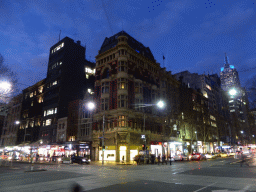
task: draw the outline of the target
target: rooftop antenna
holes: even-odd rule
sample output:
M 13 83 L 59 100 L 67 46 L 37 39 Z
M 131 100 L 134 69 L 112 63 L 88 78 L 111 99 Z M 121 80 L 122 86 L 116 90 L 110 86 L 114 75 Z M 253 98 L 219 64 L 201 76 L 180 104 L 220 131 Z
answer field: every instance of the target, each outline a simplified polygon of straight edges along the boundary
M 59 38 L 59 42 L 60 40 L 61 30 L 60 29 Z

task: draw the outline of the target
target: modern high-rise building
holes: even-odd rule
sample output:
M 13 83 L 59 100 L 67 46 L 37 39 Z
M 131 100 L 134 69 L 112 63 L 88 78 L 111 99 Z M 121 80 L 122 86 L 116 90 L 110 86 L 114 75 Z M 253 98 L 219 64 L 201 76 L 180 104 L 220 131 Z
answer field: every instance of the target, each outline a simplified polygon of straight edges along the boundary
M 237 144 L 243 144 L 247 141 L 244 140 L 245 136 L 245 135 L 249 134 L 249 128 L 248 115 L 249 105 L 247 93 L 245 89 L 246 88 L 241 87 L 239 78 L 238 73 L 234 66 L 235 65 L 231 65 L 227 56 L 225 52 L 224 65 L 225 66 L 221 68 L 220 76 L 221 82 L 221 86 L 225 93 L 229 98 L 229 105 L 230 115 L 232 119 L 232 125 L 231 129 L 232 135 L 235 139 Z
M 221 68 L 220 77 L 221 82 L 221 86 L 223 90 L 228 92 L 231 88 L 238 87 L 240 87 L 240 82 L 237 70 L 235 68 L 233 64 L 232 66 L 229 62 L 229 59 L 225 52 L 224 65 L 225 66 Z
M 85 46 L 82 46 L 80 41 L 74 42 L 74 40 L 68 37 L 64 38 L 50 48 L 47 76 L 45 80 L 44 98 L 44 102 L 42 112 L 42 125 L 40 131 L 40 139 L 42 139 L 44 143 L 52 143 L 56 142 L 57 134 L 57 129 L 58 119 L 68 117 L 68 106 L 69 102 L 79 99 L 83 99 L 84 95 L 89 89 L 93 89 L 94 77 L 87 72 L 89 66 L 91 74 L 95 71 L 91 70 L 95 65 L 85 59 L 85 53 L 86 49 Z M 76 139 L 76 135 L 68 135 L 70 136 L 64 140 L 73 141 Z

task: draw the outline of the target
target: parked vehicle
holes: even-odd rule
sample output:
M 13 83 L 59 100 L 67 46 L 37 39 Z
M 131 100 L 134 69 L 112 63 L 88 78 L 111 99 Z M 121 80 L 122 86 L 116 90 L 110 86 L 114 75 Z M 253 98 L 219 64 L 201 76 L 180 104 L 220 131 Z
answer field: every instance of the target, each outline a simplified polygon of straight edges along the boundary
M 139 164 L 144 163 L 145 155 L 136 155 L 134 158 L 134 162 L 135 160 L 137 164 Z M 149 158 L 146 157 L 146 161 L 150 162 L 149 161 Z
M 206 156 L 204 154 L 200 153 L 193 153 L 191 159 L 192 160 L 206 160 Z
M 89 156 L 84 157 L 78 156 L 72 156 L 71 159 L 71 165 L 72 163 L 76 163 L 83 164 L 84 163 L 89 164 L 91 161 L 89 157 Z
M 174 155 L 173 159 L 175 160 L 173 161 L 184 161 L 185 159 L 185 161 L 189 160 L 188 156 L 187 156 L 183 154 L 178 154 L 180 155 Z

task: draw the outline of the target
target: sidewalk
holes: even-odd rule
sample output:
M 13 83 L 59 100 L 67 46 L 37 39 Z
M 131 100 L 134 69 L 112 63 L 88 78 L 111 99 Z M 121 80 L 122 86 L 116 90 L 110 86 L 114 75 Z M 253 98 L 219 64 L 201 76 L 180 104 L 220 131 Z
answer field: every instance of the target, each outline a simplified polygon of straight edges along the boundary
M 104 166 L 113 166 L 118 165 L 122 166 L 127 165 L 134 166 L 136 165 L 137 167 L 137 163 L 134 161 L 127 162 L 121 163 L 123 162 L 108 161 L 104 161 Z M 102 161 L 92 161 L 91 164 L 93 165 L 102 166 Z
M 123 165 L 128 165 L 126 166 L 131 165 L 137 165 L 137 163 L 135 161 L 125 162 L 124 163 L 120 162 L 108 161 L 104 161 L 104 166 L 113 166 L 118 165 L 122 166 Z M 37 164 L 52 165 L 71 165 L 68 163 L 52 162 L 43 162 L 37 161 L 39 162 L 33 162 L 33 164 Z M 91 165 L 102 166 L 102 161 L 91 161 L 90 163 Z M 32 164 L 31 162 L 27 161 L 12 161 L 13 164 L 17 163 L 28 164 Z M 0 167 L 2 164 L 2 166 L 4 165 L 11 164 L 11 161 L 2 160 L 4 161 L 0 162 Z

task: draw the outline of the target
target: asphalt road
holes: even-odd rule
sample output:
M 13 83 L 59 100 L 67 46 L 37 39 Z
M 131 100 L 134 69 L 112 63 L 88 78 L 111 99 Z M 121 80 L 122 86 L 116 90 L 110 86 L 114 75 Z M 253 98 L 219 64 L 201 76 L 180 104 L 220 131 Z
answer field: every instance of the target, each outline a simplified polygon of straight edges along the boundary
M 82 186 L 83 191 L 95 192 L 102 191 L 114 192 L 117 191 L 127 192 L 140 191 L 150 192 L 157 191 L 193 192 L 204 191 L 214 192 L 249 191 L 256 191 L 256 167 L 242 167 L 232 158 L 218 158 L 220 159 L 195 162 L 174 162 L 170 165 L 119 165 L 107 164 L 103 166 L 101 164 L 93 163 L 90 165 L 80 165 L 76 164 L 70 165 L 47 165 L 35 164 L 33 168 L 35 170 L 43 169 L 47 171 L 31 172 L 27 172 L 30 168 L 31 164 L 13 163 L 13 167 L 0 167 L 0 191 L 24 191 L 28 192 L 52 191 L 56 192 L 61 191 L 70 191 L 75 182 Z

